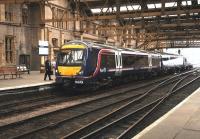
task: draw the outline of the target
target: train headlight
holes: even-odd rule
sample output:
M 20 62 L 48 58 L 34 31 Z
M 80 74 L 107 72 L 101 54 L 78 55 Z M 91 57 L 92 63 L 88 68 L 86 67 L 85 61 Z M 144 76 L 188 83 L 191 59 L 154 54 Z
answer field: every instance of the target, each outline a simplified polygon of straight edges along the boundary
M 55 70 L 56 74 L 58 71 L 59 70 Z
M 80 70 L 79 75 L 82 75 L 83 73 L 83 71 L 81 71 Z

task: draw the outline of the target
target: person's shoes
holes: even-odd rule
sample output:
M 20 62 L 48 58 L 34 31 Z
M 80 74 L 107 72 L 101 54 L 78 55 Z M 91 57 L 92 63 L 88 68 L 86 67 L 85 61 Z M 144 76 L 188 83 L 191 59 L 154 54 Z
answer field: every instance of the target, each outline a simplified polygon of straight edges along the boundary
M 52 80 L 54 79 L 49 79 Z

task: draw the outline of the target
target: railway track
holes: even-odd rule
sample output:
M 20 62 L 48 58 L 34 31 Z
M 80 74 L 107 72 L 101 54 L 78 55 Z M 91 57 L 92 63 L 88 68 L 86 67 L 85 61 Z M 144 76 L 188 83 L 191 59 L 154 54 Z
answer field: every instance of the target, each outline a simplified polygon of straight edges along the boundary
M 164 82 L 153 88 L 148 91 L 137 99 L 129 103 L 122 106 L 118 109 L 104 116 L 73 132 L 67 135 L 62 137 L 63 139 L 74 138 L 131 138 L 126 136 L 127 132 L 133 128 L 150 113 L 168 97 L 172 94 L 176 92 L 187 85 L 191 84 L 191 83 L 196 80 L 200 78 L 198 77 L 196 78 L 190 82 L 179 88 L 175 90 L 174 90 L 183 79 L 191 75 L 188 75 L 181 79 L 171 87 L 171 90 L 167 91 L 165 94 L 161 95 L 160 94 L 156 96 L 154 94 L 154 99 L 151 99 L 151 101 L 149 101 L 151 95 L 148 94 L 152 93 L 151 94 L 161 85 L 165 85 L 166 86 L 165 82 Z M 141 104 L 141 102 L 137 104 L 136 102 L 141 101 L 144 97 L 145 99 Z M 147 96 L 149 95 L 148 102 L 147 100 Z
M 48 94 L 41 97 L 33 97 L 26 99 L 22 99 L 3 102 L 0 103 L 0 118 L 8 116 L 14 115 L 25 112 L 32 111 L 35 109 L 36 109 L 51 105 L 68 101 L 77 99 L 80 97 L 74 96 L 69 98 L 65 96 L 61 95 L 52 94 Z M 82 95 L 82 97 L 92 96 L 90 95 L 92 94 L 87 93 L 89 94 Z M 150 83 L 149 85 L 148 83 L 147 86 L 152 84 Z M 139 88 L 142 87 L 144 86 L 140 86 L 139 87 Z M 136 89 L 138 88 L 132 88 L 134 89 L 132 90 Z M 160 80 L 158 80 L 159 83 Z M 152 83 L 154 84 L 154 83 L 158 81 Z M 101 93 L 103 92 L 98 92 Z
M 178 88 L 179 83 L 180 85 L 182 81 L 183 80 L 187 79 L 188 76 L 185 77 L 180 80 L 170 89 L 166 95 L 162 97 L 155 101 L 156 102 L 154 106 L 150 109 L 142 116 L 137 120 L 136 120 L 134 124 L 130 125 L 128 129 L 124 130 L 124 132 L 120 134 L 117 138 L 119 139 L 132 137 L 132 133 L 131 133 L 138 124 L 142 123 L 142 121 L 148 119 L 151 113 L 155 112 L 158 108 L 161 105 L 168 99 L 174 95 L 175 96 L 177 92 L 191 84 L 199 79 L 200 79 L 200 75 L 197 77 L 195 77 L 188 82 L 186 81 L 187 82 L 183 85 L 179 87 Z
M 142 107 L 135 110 L 127 114 L 122 117 L 115 120 L 110 123 L 106 123 L 105 126 L 103 126 L 85 135 L 81 137 L 82 139 L 95 138 L 115 138 L 119 139 L 126 138 L 130 138 L 133 136 L 128 136 L 129 132 L 146 118 L 147 118 L 149 114 L 153 112 L 159 105 L 174 93 L 183 87 L 185 86 L 183 86 L 175 90 L 173 89 L 183 80 L 181 79 L 175 84 L 167 94 L 147 104 Z M 72 136 L 74 134 L 70 134 L 72 135 L 61 137 L 64 138 L 68 138 Z M 193 80 L 190 83 L 197 79 L 199 79 L 199 77 L 198 77 Z M 187 83 L 186 85 L 188 85 Z M 98 122 L 100 122 L 99 120 Z M 75 134 L 77 134 L 76 132 Z
M 34 124 L 34 131 L 29 131 L 30 133 L 32 132 L 39 131 L 47 127 L 50 127 L 56 123 L 61 123 L 65 121 L 65 119 L 60 120 L 60 122 L 58 122 L 58 120 L 54 120 L 57 122 L 52 122 L 54 123 L 53 124 L 49 124 L 49 122 L 47 119 L 46 123 L 39 121 L 38 119 L 45 117 L 49 117 L 47 116 L 52 115 L 51 117 L 56 117 L 53 115 L 58 115 L 56 114 L 61 113 L 61 117 L 63 117 L 62 115 L 63 111 L 68 111 L 68 115 L 70 115 L 71 111 L 70 110 L 75 108 L 78 107 L 79 108 L 83 106 L 83 104 L 87 106 L 89 105 L 89 107 L 91 103 L 95 103 L 93 104 L 97 103 L 95 102 L 101 100 L 102 102 L 100 103 L 104 102 L 105 98 L 110 99 L 110 103 L 114 103 L 112 101 L 113 96 L 115 96 L 116 97 L 121 95 L 122 96 L 125 94 L 123 93 L 128 93 L 128 92 L 136 90 L 145 88 L 146 87 L 150 87 L 154 84 L 156 84 L 161 81 L 163 81 L 163 79 L 159 80 L 157 80 L 153 82 L 142 85 L 138 85 L 137 87 L 133 88 L 123 89 L 119 89 L 118 93 L 117 91 L 110 93 L 105 93 L 107 94 L 102 97 L 102 96 L 98 98 L 98 97 L 90 101 L 84 103 L 80 103 L 80 104 L 73 107 L 66 108 L 62 109 L 60 109 L 57 111 L 53 111 L 53 112 L 38 116 L 25 120 L 10 124 L 9 124 L 5 126 L 0 127 L 0 130 L 4 130 L 8 131 L 8 133 L 7 135 L 5 131 L 2 135 L 0 133 L 0 137 L 10 136 L 9 135 L 14 129 L 14 132 L 17 134 L 22 133 L 22 132 L 17 132 L 20 130 L 15 130 L 15 126 L 22 125 L 22 130 L 24 130 L 24 126 L 23 125 L 27 123 L 30 123 L 31 120 L 36 121 L 32 123 L 42 123 L 40 124 L 45 126 L 40 126 L 36 128 Z M 132 94 L 134 98 L 134 95 L 138 96 L 136 95 L 138 94 Z M 121 102 L 123 102 L 123 98 L 121 98 Z M 23 131 L 23 133 L 24 134 L 26 134 L 27 133 Z M 73 110 L 76 112 L 79 110 Z M 10 130 L 11 126 L 13 128 Z M 25 129 L 29 128 L 31 127 L 28 127 Z M 70 119 L 69 116 L 68 119 Z M 120 102 L 119 99 L 118 101 Z M 76 113 L 75 115 L 77 115 Z M 91 112 L 92 114 L 92 111 Z M 59 118 L 59 115 L 58 116 Z M 73 115 L 72 116 L 73 118 Z
M 51 95 L 53 96 L 50 96 L 39 98 L 27 100 L 21 101 L 22 102 L 11 103 L 0 105 L 0 118 L 2 117 L 14 115 L 25 112 L 32 111 L 35 109 L 41 108 L 49 105 L 53 105 L 54 104 L 63 102 L 69 100 L 69 98 L 61 97 L 60 95 L 60 97 L 55 95 Z
M 93 122 L 82 128 L 75 131 L 74 132 L 62 137 L 63 138 L 74 138 L 72 137 L 85 138 L 130 138 L 133 136 L 127 136 L 127 134 L 145 118 L 157 108 L 164 101 L 173 94 L 175 93 L 184 87 L 199 79 L 199 76 L 182 86 L 178 88 L 177 87 L 181 82 L 184 79 L 189 76 L 186 76 L 180 80 L 163 96 L 158 98 L 153 101 L 150 102 L 143 106 L 131 111 L 126 113 L 124 116 L 120 116 L 120 117 L 117 115 L 122 115 L 126 112 L 121 109 L 131 109 L 126 107 L 129 105 L 124 106 L 116 111 L 112 112 L 109 114 Z
M 140 111 L 146 111 L 153 108 L 161 99 L 161 96 L 154 97 L 158 99 L 150 100 L 146 99 L 149 105 L 143 108 L 142 106 L 146 106 L 141 102 L 145 101 L 144 96 L 150 96 L 150 94 L 156 94 L 155 88 L 159 88 L 173 86 L 173 83 L 181 80 L 182 76 L 186 77 L 189 72 L 181 75 L 181 77 L 178 75 L 164 81 L 162 80 L 164 83 L 157 85 L 158 81 L 154 83 L 149 84 L 147 87 L 143 86 L 137 88 L 119 92 L 95 99 L 72 107 L 56 111 L 43 115 L 26 120 L 22 122 L 11 124 L 12 128 L 11 130 L 8 126 L 4 127 L 0 127 L 0 131 L 6 131 L 2 134 L 0 134 L 0 137 L 19 138 L 31 138 L 29 137 L 38 138 L 44 137 L 49 138 L 59 138 L 63 136 L 63 138 L 69 138 L 78 137 L 78 138 L 82 137 L 89 138 L 94 135 L 90 133 L 96 133 L 94 131 L 98 130 L 104 127 L 109 128 L 105 125 L 110 125 L 113 121 L 100 126 L 95 125 L 95 128 L 92 128 L 92 131 L 87 129 L 87 125 L 88 126 L 94 126 L 93 123 L 100 120 L 101 122 L 102 117 L 106 117 L 112 113 L 117 113 L 116 119 L 122 119 L 117 116 L 124 117 L 126 113 L 128 116 L 128 112 L 123 112 L 122 108 L 123 109 L 131 109 L 128 111 L 133 111 L 130 106 L 133 103 L 139 103 L 135 106 L 142 110 L 138 110 L 137 114 L 141 116 Z M 90 132 L 88 133 L 83 133 L 86 129 Z M 120 111 L 125 114 L 119 114 L 119 110 Z M 98 133 L 100 136 L 104 136 L 102 134 Z M 39 125 L 35 123 L 41 123 Z M 178 86 L 179 83 L 174 87 Z M 130 107 L 128 108 L 124 106 Z M 75 132 L 71 132 L 75 130 Z

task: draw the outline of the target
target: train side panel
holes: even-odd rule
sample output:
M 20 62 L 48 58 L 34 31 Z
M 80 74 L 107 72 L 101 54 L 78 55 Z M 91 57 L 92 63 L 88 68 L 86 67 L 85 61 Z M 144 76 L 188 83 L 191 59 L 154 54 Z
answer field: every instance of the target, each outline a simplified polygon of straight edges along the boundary
M 63 83 L 68 82 L 73 86 L 79 87 L 80 86 L 95 86 L 108 84 L 113 81 L 117 81 L 124 80 L 131 78 L 136 78 L 134 77 L 142 78 L 146 76 L 150 76 L 159 74 L 161 72 L 169 72 L 173 71 L 174 72 L 180 69 L 183 69 L 190 66 L 187 61 L 183 56 L 169 54 L 155 53 L 151 53 L 149 52 L 130 49 L 111 47 L 113 46 L 90 43 L 87 43 L 79 41 L 73 41 L 63 46 L 60 51 L 60 55 L 58 57 L 56 69 L 56 81 Z

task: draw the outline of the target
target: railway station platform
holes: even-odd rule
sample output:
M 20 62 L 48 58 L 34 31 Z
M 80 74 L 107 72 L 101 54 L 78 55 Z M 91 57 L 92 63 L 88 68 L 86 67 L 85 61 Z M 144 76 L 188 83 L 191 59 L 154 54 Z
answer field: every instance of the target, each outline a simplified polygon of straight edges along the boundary
M 141 132 L 134 137 L 133 139 L 200 139 L 200 88 L 199 88 L 192 94 L 179 104 L 163 116 L 153 123 L 147 127 Z
M 31 71 L 31 73 L 29 74 L 23 73 L 25 74 L 21 75 L 21 78 L 11 79 L 4 79 L 6 80 L 2 79 L 0 81 L 0 91 L 2 91 L 12 89 L 22 88 L 38 86 L 52 84 L 55 82 L 55 75 L 51 75 L 51 78 L 54 80 L 49 81 L 47 76 L 47 80 L 45 82 L 44 79 L 44 73 L 40 73 L 39 71 Z

